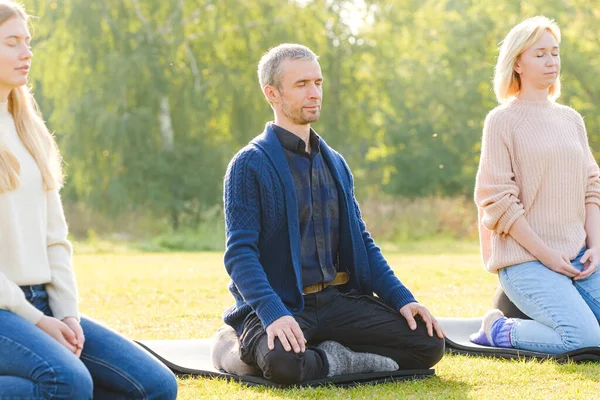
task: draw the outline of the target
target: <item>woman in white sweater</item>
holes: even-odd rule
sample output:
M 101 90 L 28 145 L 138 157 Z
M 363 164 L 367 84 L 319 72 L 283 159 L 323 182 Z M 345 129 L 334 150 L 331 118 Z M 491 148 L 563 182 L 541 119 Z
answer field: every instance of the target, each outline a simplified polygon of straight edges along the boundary
M 53 137 L 48 131 L 39 113 L 34 99 L 27 86 L 29 68 L 31 63 L 30 36 L 27 24 L 28 17 L 23 8 L 12 1 L 0 0 L 0 398 L 95 399 L 176 399 L 177 387 L 173 374 L 157 360 L 132 342 L 86 318 L 79 318 L 76 286 L 72 266 L 72 249 L 67 237 L 67 228 L 59 194 L 62 182 L 61 159 Z
M 554 22 L 544 17 L 536 17 L 524 21 L 513 28 L 503 42 L 495 70 L 494 87 L 500 105 L 488 114 L 484 126 L 480 164 L 476 179 L 475 200 L 479 208 L 481 249 L 486 269 L 499 275 L 500 282 L 509 299 L 532 320 L 507 318 L 497 309 L 485 314 L 481 330 L 470 339 L 477 344 L 510 347 L 553 354 L 584 347 L 600 345 L 600 275 L 596 272 L 600 259 L 600 182 L 598 166 L 591 152 L 583 119 L 574 109 L 555 103 L 560 93 L 560 30 Z

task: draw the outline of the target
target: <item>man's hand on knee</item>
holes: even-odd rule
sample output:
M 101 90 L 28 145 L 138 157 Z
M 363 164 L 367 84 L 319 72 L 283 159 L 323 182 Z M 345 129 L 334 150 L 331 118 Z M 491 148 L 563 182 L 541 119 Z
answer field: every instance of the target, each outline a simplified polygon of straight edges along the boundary
M 407 321 L 411 330 L 415 330 L 417 326 L 416 322 L 414 317 L 419 315 L 426 325 L 429 336 L 433 337 L 433 333 L 434 329 L 439 338 L 444 338 L 444 333 L 441 327 L 435 318 L 426 307 L 416 302 L 412 302 L 405 305 L 399 311 L 400 313 Z
M 296 320 L 291 316 L 283 316 L 276 320 L 267 327 L 266 331 L 268 338 L 268 347 L 270 350 L 274 350 L 275 338 L 278 337 L 285 350 L 289 352 L 293 349 L 295 353 L 305 352 L 305 348 L 306 340 L 300 327 Z

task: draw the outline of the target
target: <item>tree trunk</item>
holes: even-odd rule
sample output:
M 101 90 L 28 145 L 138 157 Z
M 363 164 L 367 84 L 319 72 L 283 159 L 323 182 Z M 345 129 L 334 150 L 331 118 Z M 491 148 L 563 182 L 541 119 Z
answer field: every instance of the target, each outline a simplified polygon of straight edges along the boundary
M 170 105 L 169 100 L 167 95 L 163 95 L 160 102 L 160 112 L 159 116 L 163 150 L 168 151 L 173 151 L 174 145 L 174 134 L 171 121 L 170 110 Z

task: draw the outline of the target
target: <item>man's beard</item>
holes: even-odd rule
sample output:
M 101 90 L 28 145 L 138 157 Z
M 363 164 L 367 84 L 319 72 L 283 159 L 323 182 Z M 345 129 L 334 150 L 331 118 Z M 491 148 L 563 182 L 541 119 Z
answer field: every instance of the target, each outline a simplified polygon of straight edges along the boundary
M 282 105 L 282 110 L 283 114 L 295 124 L 298 125 L 307 125 L 318 120 L 320 115 L 320 110 L 314 113 L 308 115 L 304 115 L 303 110 L 301 107 L 294 109 L 290 107 L 284 102 Z

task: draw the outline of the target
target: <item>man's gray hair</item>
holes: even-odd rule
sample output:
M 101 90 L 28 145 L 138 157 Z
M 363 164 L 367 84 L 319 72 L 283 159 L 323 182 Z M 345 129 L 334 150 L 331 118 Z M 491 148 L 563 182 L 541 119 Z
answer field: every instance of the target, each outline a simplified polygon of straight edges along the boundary
M 289 59 L 294 60 L 317 60 L 318 56 L 306 46 L 295 44 L 284 43 L 272 48 L 266 53 L 262 57 L 258 65 L 258 74 L 259 82 L 262 88 L 268 85 L 280 88 L 280 82 L 282 73 L 281 68 L 282 62 Z

